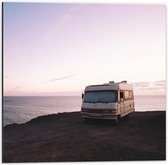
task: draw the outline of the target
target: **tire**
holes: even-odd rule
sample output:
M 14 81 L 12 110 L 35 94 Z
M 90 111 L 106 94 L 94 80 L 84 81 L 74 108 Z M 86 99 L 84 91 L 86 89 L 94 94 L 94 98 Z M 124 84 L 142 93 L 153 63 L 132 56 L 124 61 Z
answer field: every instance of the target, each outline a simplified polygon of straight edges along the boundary
M 119 114 L 115 120 L 115 124 L 116 126 L 119 122 L 121 118 L 121 116 Z
M 125 116 L 125 119 L 128 120 L 130 118 L 130 114 L 129 114 Z
M 84 118 L 85 122 L 88 123 L 90 122 L 90 119 L 88 118 Z
M 120 117 L 118 115 L 117 118 L 113 120 L 113 124 L 116 125 L 119 123 Z
M 114 125 L 117 125 L 118 123 L 118 119 L 115 119 L 115 121 Z

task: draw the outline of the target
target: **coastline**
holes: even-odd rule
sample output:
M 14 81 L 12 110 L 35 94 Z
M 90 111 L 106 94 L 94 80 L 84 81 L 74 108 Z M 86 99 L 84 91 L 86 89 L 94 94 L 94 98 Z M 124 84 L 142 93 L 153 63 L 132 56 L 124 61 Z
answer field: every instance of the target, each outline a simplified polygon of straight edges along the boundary
M 41 116 L 31 120 L 29 122 L 21 124 L 14 124 L 6 125 L 3 129 L 3 162 L 56 162 L 87 161 L 116 161 L 139 160 L 166 160 L 166 111 L 150 111 L 148 112 L 135 112 L 128 118 L 123 118 L 116 126 L 111 123 L 113 122 L 95 121 L 87 124 L 81 117 L 80 112 L 76 112 L 60 113 L 51 115 Z

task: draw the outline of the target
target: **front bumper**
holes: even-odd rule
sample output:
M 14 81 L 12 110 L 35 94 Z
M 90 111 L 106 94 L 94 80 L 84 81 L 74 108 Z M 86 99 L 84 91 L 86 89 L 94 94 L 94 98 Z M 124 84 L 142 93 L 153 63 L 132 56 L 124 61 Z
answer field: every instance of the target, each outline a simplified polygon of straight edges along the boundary
M 106 114 L 98 113 L 93 113 L 81 112 L 83 118 L 97 119 L 108 119 L 106 120 L 113 119 L 117 119 L 117 114 L 108 114 L 104 113 Z

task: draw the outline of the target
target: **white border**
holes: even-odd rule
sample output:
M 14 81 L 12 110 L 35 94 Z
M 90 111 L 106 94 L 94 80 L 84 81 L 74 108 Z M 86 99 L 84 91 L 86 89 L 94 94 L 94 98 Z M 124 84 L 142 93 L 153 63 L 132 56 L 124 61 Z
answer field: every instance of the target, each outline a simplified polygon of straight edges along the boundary
M 48 0 L 50 1 L 44 0 L 27 0 L 23 1 L 17 0 L 4 0 L 0 2 L 21 2 L 44 3 L 101 3 L 120 4 L 159 4 L 166 5 L 166 9 L 167 8 L 168 2 L 168 0 Z M 110 164 L 114 163 L 121 164 L 136 164 L 134 163 L 142 164 L 140 163 L 149 165 L 149 163 L 156 164 L 167 164 L 167 160 L 165 161 L 126 161 L 120 162 L 122 161 L 114 162 L 115 161 L 107 162 L 76 162 L 78 163 L 72 162 L 71 163 L 69 162 L 68 164 L 83 164 L 83 163 L 88 165 L 99 164 Z M 1 39 L 0 43 L 2 47 L 2 14 L 2 3 L 1 4 L 1 10 L 0 14 L 1 28 L 0 26 L 1 31 L 0 35 Z M 0 158 L 1 164 L 2 162 L 2 137 L 1 135 L 0 149 L 1 147 L 0 153 L 1 157 Z M 167 60 L 168 58 L 166 57 L 166 80 L 168 76 L 167 69 Z M 166 97 L 166 110 L 167 108 L 167 104 L 168 98 Z M 2 108 L 2 99 L 1 97 L 0 105 Z M 166 47 L 167 45 L 167 32 L 166 33 Z M 2 93 L 2 86 L 0 83 L 0 89 Z M 2 117 L 0 117 L 0 122 L 2 125 Z M 167 12 L 166 10 L 166 22 L 167 20 Z M 0 60 L 0 65 L 2 62 L 2 57 Z M 0 127 L 0 132 L 2 132 L 2 127 Z M 2 74 L 2 68 L 1 66 L 0 71 Z M 23 163 L 13 163 L 16 164 L 25 164 Z M 167 90 L 166 91 L 166 95 L 167 97 L 168 92 Z M 166 48 L 166 54 L 167 56 L 167 46 Z M 167 136 L 167 128 L 166 130 L 166 138 Z M 167 142 L 166 144 L 166 152 L 167 150 Z M 166 89 L 167 89 L 167 81 L 166 82 Z M 31 164 L 38 164 L 36 163 L 28 163 Z M 42 163 L 45 164 L 52 164 L 50 163 Z M 68 163 L 61 163 L 63 165 Z M 166 123 L 166 129 L 167 127 L 167 121 Z M 167 117 L 167 112 L 166 114 L 166 119 Z M 2 79 L 1 82 L 2 84 Z M 167 153 L 166 156 L 167 158 Z M 167 22 L 166 25 L 167 26 Z M 167 27 L 166 28 L 167 31 Z

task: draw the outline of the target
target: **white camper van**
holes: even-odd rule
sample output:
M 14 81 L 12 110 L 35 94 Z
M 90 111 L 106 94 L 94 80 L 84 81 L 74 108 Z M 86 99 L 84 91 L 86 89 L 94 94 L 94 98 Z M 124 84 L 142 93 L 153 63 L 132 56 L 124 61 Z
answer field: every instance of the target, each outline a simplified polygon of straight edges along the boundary
M 135 111 L 134 105 L 134 101 L 133 88 L 131 85 L 127 84 L 127 81 L 123 81 L 119 82 L 110 81 L 110 82 L 105 84 L 95 85 L 86 86 L 82 99 L 83 99 L 81 110 L 82 117 L 86 119 L 114 119 L 118 123 L 118 119 L 131 113 Z

